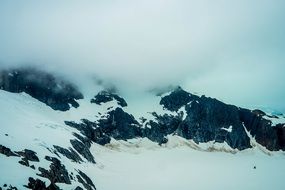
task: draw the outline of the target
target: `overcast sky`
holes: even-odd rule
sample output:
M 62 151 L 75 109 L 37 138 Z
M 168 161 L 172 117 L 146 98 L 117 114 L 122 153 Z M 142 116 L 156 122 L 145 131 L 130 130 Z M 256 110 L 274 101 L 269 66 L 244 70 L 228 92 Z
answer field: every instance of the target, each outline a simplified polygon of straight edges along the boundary
M 76 72 L 95 75 L 117 84 L 123 89 L 145 89 L 173 84 L 181 85 L 189 91 L 214 97 L 229 103 L 237 104 L 243 106 L 257 106 L 261 105 L 285 111 L 285 82 L 284 78 L 285 64 L 285 0 L 139 0 L 133 0 L 53 1 L 21 1 L 2 0 L 0 4 L 0 65 L 29 64 L 34 64 L 50 69 L 68 73 L 72 71 L 72 75 L 75 79 Z

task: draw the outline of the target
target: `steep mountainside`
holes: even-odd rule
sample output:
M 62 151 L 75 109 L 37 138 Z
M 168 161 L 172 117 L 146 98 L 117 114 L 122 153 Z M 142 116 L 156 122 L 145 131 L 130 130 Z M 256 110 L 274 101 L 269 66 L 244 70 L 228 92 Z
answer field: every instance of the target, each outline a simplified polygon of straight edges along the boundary
M 82 189 L 93 190 L 98 186 L 95 176 L 100 179 L 100 175 L 106 166 L 108 170 L 108 163 L 112 166 L 112 160 L 104 164 L 100 155 L 117 149 L 121 151 L 118 146 L 122 145 L 129 152 L 151 147 L 156 150 L 160 150 L 166 147 L 179 145 L 187 149 L 203 151 L 218 151 L 236 153 L 250 150 L 254 151 L 261 150 L 269 155 L 282 154 L 285 149 L 285 115 L 277 115 L 267 114 L 260 110 L 251 110 L 224 103 L 218 100 L 204 96 L 198 96 L 185 91 L 180 86 L 161 96 L 153 96 L 153 101 L 148 103 L 157 110 L 146 110 L 138 108 L 136 113 L 132 113 L 131 104 L 118 94 L 109 91 L 100 86 L 95 87 L 93 97 L 85 96 L 75 85 L 51 74 L 34 69 L 26 68 L 0 71 L 0 100 L 1 114 L 0 121 L 1 125 L 0 136 L 0 189 L 32 189 L 36 190 L 73 189 L 78 190 Z M 105 190 L 98 180 L 100 189 Z M 114 180 L 110 178 L 110 183 Z
M 74 85 L 68 82 L 55 77 L 53 75 L 31 68 L 24 68 L 20 69 L 16 69 L 4 70 L 0 72 L 0 89 L 7 91 L 16 93 L 25 92 L 33 97 L 46 104 L 55 110 L 66 111 L 70 109 L 70 104 L 74 107 L 78 107 L 80 105 L 75 101 L 83 98 L 83 95 L 76 89 Z

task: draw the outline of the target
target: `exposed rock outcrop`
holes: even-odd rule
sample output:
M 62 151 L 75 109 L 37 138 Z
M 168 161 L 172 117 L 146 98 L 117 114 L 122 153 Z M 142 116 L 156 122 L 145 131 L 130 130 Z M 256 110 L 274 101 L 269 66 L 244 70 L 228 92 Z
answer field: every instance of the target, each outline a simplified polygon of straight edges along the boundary
M 196 143 L 213 141 L 220 143 L 226 142 L 230 147 L 234 148 L 241 150 L 251 147 L 250 140 L 245 131 L 239 116 L 238 108 L 235 106 L 225 104 L 215 99 L 209 98 L 203 96 L 197 100 L 193 101 L 185 106 L 185 108 L 187 115 L 185 119 L 179 129 L 178 132 L 179 135 L 187 139 L 193 139 Z
M 28 160 L 29 161 L 35 162 L 39 162 L 39 159 L 36 154 L 37 154 L 37 153 L 33 151 L 28 149 L 24 149 L 23 151 L 17 151 L 16 153 L 21 156 Z
M 93 155 L 90 152 L 89 147 L 90 149 L 90 145 L 79 141 L 80 140 L 75 139 L 71 139 L 73 140 L 70 140 L 70 142 L 75 150 L 78 152 L 86 159 L 90 162 L 92 163 L 96 163 L 95 162 Z
M 121 97 L 114 93 L 108 92 L 110 91 L 103 91 L 99 92 L 92 100 L 91 98 L 91 103 L 95 103 L 99 105 L 101 105 L 101 103 L 104 103 L 109 102 L 115 100 L 117 101 L 118 105 L 120 105 L 122 107 L 126 107 L 127 105 L 126 101 Z
M 46 182 L 44 182 L 39 179 L 35 179 L 31 177 L 29 179 L 28 185 L 23 186 L 29 189 L 36 190 L 59 190 L 59 187 L 54 184 L 50 184 L 47 188 L 45 183 Z
M 249 131 L 251 135 L 255 138 L 257 142 L 264 146 L 269 150 L 285 150 L 285 129 L 283 124 L 273 126 L 271 121 L 263 118 L 265 113 L 260 110 L 255 110 L 251 111 L 247 109 L 239 108 L 235 106 L 226 104 L 215 99 L 204 97 L 206 96 L 199 97 L 189 93 L 179 88 L 163 98 L 162 96 L 161 104 L 167 109 L 171 111 L 176 111 L 184 106 L 187 113 L 186 117 L 177 129 L 177 134 L 187 139 L 193 139 L 196 143 L 213 141 L 218 142 L 226 142 L 233 148 L 241 150 L 251 147 L 249 138 L 247 135 L 245 130 Z
M 105 132 L 98 128 L 97 124 L 94 122 L 89 121 L 85 119 L 82 119 L 82 123 L 78 124 L 74 122 L 66 121 L 65 120 L 65 124 L 77 129 L 78 130 L 79 130 L 84 137 L 81 136 L 77 134 L 74 134 L 80 141 L 84 143 L 84 144 L 93 142 L 97 143 L 101 145 L 104 145 L 110 142 L 110 137 L 103 133 Z
M 142 135 L 141 130 L 140 130 L 138 121 L 136 121 L 134 117 L 131 115 L 127 113 L 120 108 L 116 108 L 116 109 L 109 112 L 108 113 L 108 117 L 103 119 L 98 120 L 98 125 L 100 130 L 102 130 L 103 134 L 108 135 L 106 136 L 112 137 L 118 140 L 125 140 L 143 136 Z
M 156 118 L 153 120 L 142 120 L 145 127 L 134 118 L 131 114 L 127 113 L 120 108 L 113 110 L 107 112 L 107 117 L 103 117 L 97 121 L 93 122 L 86 120 L 82 120 L 82 123 L 66 122 L 66 124 L 78 129 L 84 137 L 90 142 L 94 142 L 103 145 L 109 143 L 111 138 L 119 140 L 126 140 L 134 138 L 143 137 L 149 138 L 152 141 L 162 144 L 168 142 L 167 135 L 174 134 L 178 135 L 186 139 L 191 139 L 198 144 L 207 142 L 222 143 L 226 143 L 233 149 L 243 150 L 251 147 L 250 138 L 247 134 L 247 130 L 256 140 L 256 141 L 270 150 L 285 150 L 285 129 L 283 125 L 272 126 L 271 121 L 264 119 L 265 113 L 260 110 L 256 110 L 252 111 L 234 106 L 226 104 L 216 99 L 191 94 L 178 87 L 168 95 L 161 98 L 160 104 L 166 109 L 174 114 L 169 114 L 159 115 L 154 112 L 151 114 Z M 182 107 L 185 111 L 181 111 Z
M 35 169 L 35 167 L 34 165 L 30 165 L 29 161 L 34 162 L 39 162 L 39 158 L 36 156 L 36 152 L 35 152 L 31 150 L 25 149 L 22 151 L 15 151 L 15 152 L 11 150 L 12 149 L 6 147 L 2 145 L 0 145 L 0 154 L 3 154 L 7 156 L 8 157 L 13 156 L 17 157 L 21 157 L 21 160 L 17 162 L 23 166 L 32 167 L 30 168 Z
M 7 157 L 14 156 L 20 156 L 18 155 L 11 150 L 11 149 L 6 147 L 2 145 L 0 145 L 0 154 L 3 154 L 7 156 Z
M 261 115 L 246 109 L 240 109 L 239 112 L 240 119 L 243 123 L 246 128 L 259 144 L 260 144 L 267 148 L 267 149 L 272 151 L 285 150 L 285 129 L 284 124 L 280 124 L 273 126 L 271 121 L 264 119 Z
M 56 145 L 54 145 L 54 147 L 58 153 L 62 154 L 63 155 L 69 159 L 75 162 L 79 163 L 83 162 L 83 161 L 77 153 L 71 148 L 67 149 Z
M 168 142 L 168 139 L 165 137 L 170 134 L 174 134 L 182 122 L 182 118 L 178 116 L 168 115 L 169 114 L 159 115 L 155 114 L 157 113 L 152 113 L 155 117 L 155 121 L 151 120 L 150 121 L 146 123 L 147 128 L 142 129 L 143 135 L 143 137 L 147 137 L 148 138 L 152 141 L 159 143 L 160 145 Z
M 164 108 L 171 111 L 177 111 L 183 106 L 184 106 L 191 101 L 195 101 L 199 99 L 199 97 L 195 95 L 193 95 L 185 91 L 180 87 L 178 87 L 168 95 L 161 98 L 160 105 L 163 105 Z
M 79 130 L 87 139 L 91 141 L 99 144 L 104 145 L 110 142 L 111 137 L 120 140 L 125 140 L 138 137 L 142 137 L 142 132 L 139 124 L 132 115 L 125 112 L 120 108 L 116 108 L 116 109 L 108 112 L 108 117 L 98 120 L 98 125 L 96 122 L 92 122 L 87 120 L 82 120 L 82 123 L 76 124 L 78 123 L 66 121 L 66 124 Z
M 51 184 L 55 185 L 56 183 L 60 183 L 71 184 L 71 183 L 68 172 L 65 167 L 65 166 L 61 164 L 61 161 L 54 157 L 52 157 L 46 156 L 45 158 L 46 160 L 51 162 L 49 170 L 39 167 L 39 171 L 40 173 L 38 175 L 45 178 L 49 179 L 51 182 Z
M 70 105 L 76 108 L 80 106 L 79 105 L 76 100 L 83 98 L 83 95 L 78 91 L 74 85 L 64 80 L 57 78 L 53 75 L 33 68 L 20 68 L 18 69 L 14 69 L 4 70 L 0 71 L 0 89 L 11 92 L 16 93 L 24 92 L 28 94 L 51 107 L 51 108 L 55 110 L 66 111 L 70 109 Z
M 83 185 L 86 190 L 96 190 L 96 188 L 92 180 L 83 172 L 79 170 L 78 171 L 78 175 L 76 176 L 78 180 L 78 182 L 79 182 Z

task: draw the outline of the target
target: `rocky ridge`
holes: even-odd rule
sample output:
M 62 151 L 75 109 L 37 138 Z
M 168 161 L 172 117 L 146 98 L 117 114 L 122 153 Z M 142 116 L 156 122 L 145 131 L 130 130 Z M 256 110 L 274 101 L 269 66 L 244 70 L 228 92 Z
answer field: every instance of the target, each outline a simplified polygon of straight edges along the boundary
M 0 89 L 11 92 L 15 93 L 19 93 L 24 92 L 28 94 L 51 107 L 51 108 L 55 110 L 66 111 L 70 109 L 70 105 L 76 108 L 80 106 L 76 100 L 83 99 L 83 95 L 77 89 L 74 85 L 49 73 L 33 68 L 18 68 L 16 69 L 9 69 L 0 71 Z
M 157 102 L 157 106 L 161 106 L 168 112 L 162 113 L 150 112 L 154 119 L 145 119 L 142 112 L 141 120 L 137 120 L 132 114 L 127 112 L 124 108 L 128 106 L 127 102 L 118 94 L 104 90 L 95 95 L 89 102 L 94 103 L 93 106 L 100 106 L 111 101 L 115 100 L 117 104 L 109 108 L 97 118 L 93 120 L 82 118 L 81 121 L 64 121 L 65 125 L 76 131 L 72 133 L 73 138 L 68 140 L 69 147 L 64 147 L 54 144 L 47 148 L 53 156 L 47 155 L 43 157 L 38 157 L 36 152 L 27 148 L 21 151 L 14 151 L 4 145 L 0 145 L 0 154 L 10 157 L 19 157 L 19 163 L 37 172 L 38 178 L 30 177 L 27 182 L 23 187 L 36 190 L 55 189 L 60 189 L 57 184 L 62 183 L 69 185 L 75 183 L 81 183 L 75 189 L 86 189 L 95 190 L 96 181 L 79 169 L 75 169 L 76 173 L 71 172 L 61 161 L 62 156 L 74 163 L 78 164 L 87 163 L 96 164 L 96 157 L 90 149 L 93 143 L 104 146 L 110 143 L 112 139 L 127 141 L 136 138 L 146 138 L 160 145 L 167 143 L 169 135 L 176 135 L 188 140 L 192 140 L 197 144 L 210 142 L 217 143 L 225 143 L 234 150 L 243 150 L 251 148 L 250 138 L 254 138 L 258 143 L 270 151 L 285 151 L 285 130 L 284 123 L 274 124 L 269 118 L 278 118 L 283 116 L 268 115 L 260 110 L 250 110 L 231 105 L 226 104 L 216 99 L 203 96 L 198 96 L 185 91 L 181 87 L 177 87 L 167 95 L 161 95 L 160 102 Z M 84 97 L 71 83 L 57 79 L 48 73 L 32 69 L 26 69 L 22 70 L 0 71 L 0 89 L 15 93 L 25 92 L 55 110 L 66 111 L 70 110 L 70 105 L 77 107 L 81 106 L 75 101 Z M 44 160 L 50 163 L 48 167 L 35 166 L 33 163 L 40 163 Z M 42 178 L 48 179 L 50 184 L 46 185 Z M 9 189 L 4 186 L 3 189 Z

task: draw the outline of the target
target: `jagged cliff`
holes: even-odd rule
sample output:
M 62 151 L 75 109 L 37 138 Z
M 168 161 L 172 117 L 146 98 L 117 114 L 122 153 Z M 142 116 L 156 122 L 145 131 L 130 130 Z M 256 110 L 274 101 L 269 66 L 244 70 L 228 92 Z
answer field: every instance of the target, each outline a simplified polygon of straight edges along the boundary
M 204 96 L 198 96 L 185 91 L 181 87 L 177 87 L 167 94 L 160 96 L 160 101 L 155 105 L 165 110 L 162 114 L 149 109 L 151 117 L 147 118 L 143 112 L 139 119 L 125 109 L 128 105 L 127 101 L 118 94 L 104 90 L 100 91 L 91 98 L 86 101 L 90 107 L 101 108 L 100 112 L 94 113 L 94 117 L 75 120 L 69 115 L 69 110 L 76 114 L 76 108 L 80 108 L 80 99 L 84 98 L 83 94 L 71 83 L 42 71 L 24 68 L 20 69 L 5 70 L 0 72 L 0 84 L 1 92 L 7 91 L 14 93 L 24 92 L 53 109 L 62 112 L 55 112 L 46 108 L 39 103 L 38 107 L 43 107 L 44 112 L 36 113 L 43 117 L 47 113 L 53 115 L 48 121 L 58 122 L 59 127 L 66 130 L 54 133 L 54 138 L 62 140 L 57 144 L 58 140 L 53 141 L 53 137 L 46 133 L 40 135 L 49 136 L 49 141 L 41 142 L 40 136 L 33 137 L 33 131 L 46 121 L 39 120 L 39 124 L 29 132 L 30 143 L 34 144 L 34 138 L 38 139 L 40 146 L 38 150 L 32 149 L 39 146 L 27 147 L 23 145 L 23 149 L 11 149 L 19 142 L 6 140 L 10 134 L 6 133 L 0 145 L 0 153 L 10 158 L 17 158 L 19 163 L 33 171 L 35 175 L 29 176 L 25 184 L 25 188 L 34 189 L 59 189 L 58 184 L 65 184 L 72 189 L 95 189 L 96 181 L 93 182 L 92 177 L 84 172 L 80 165 L 84 163 L 96 165 L 96 155 L 91 151 L 92 144 L 98 144 L 104 146 L 110 144 L 112 139 L 125 141 L 135 139 L 145 138 L 161 146 L 169 141 L 169 136 L 178 136 L 188 141 L 192 141 L 198 146 L 202 143 L 225 143 L 233 150 L 243 150 L 252 148 L 252 138 L 269 151 L 285 151 L 285 128 L 283 122 L 276 124 L 272 119 L 283 121 L 284 116 L 268 115 L 260 110 L 251 110 L 224 103 L 218 100 Z M 12 118 L 1 119 L 2 124 L 9 127 L 1 129 L 10 131 L 13 127 L 24 132 L 30 129 L 25 129 L 30 123 L 25 124 L 21 127 L 8 123 L 21 112 L 17 113 L 8 115 Z M 43 183 L 44 178 L 50 183 Z M 2 96 L 8 98 L 9 93 Z M 25 104 L 26 108 L 33 105 Z M 49 163 L 42 166 L 42 162 Z M 11 184 L 11 189 L 16 184 Z M 32 117 L 36 117 L 33 111 Z M 12 129 L 11 134 L 16 133 Z M 51 125 L 56 128 L 55 124 Z

